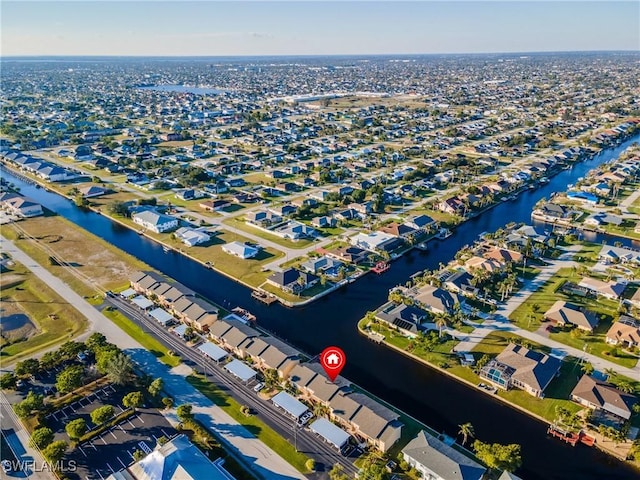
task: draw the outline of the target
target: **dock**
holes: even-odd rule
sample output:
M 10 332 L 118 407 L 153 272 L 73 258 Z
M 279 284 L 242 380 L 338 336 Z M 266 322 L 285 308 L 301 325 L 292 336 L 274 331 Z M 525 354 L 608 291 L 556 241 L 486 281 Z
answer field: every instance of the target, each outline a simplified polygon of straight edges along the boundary
M 378 262 L 371 270 L 377 274 L 381 274 L 388 270 L 390 268 L 390 264 L 385 262 Z
M 278 299 L 275 295 L 259 290 L 253 290 L 251 294 L 251 297 L 259 301 L 268 305 L 270 305 L 278 300 Z
M 571 445 L 571 446 L 575 446 L 579 442 L 589 446 L 593 446 L 595 439 L 585 434 L 581 430 L 579 433 L 571 432 L 567 431 L 556 425 L 550 425 L 546 433 L 561 440 Z

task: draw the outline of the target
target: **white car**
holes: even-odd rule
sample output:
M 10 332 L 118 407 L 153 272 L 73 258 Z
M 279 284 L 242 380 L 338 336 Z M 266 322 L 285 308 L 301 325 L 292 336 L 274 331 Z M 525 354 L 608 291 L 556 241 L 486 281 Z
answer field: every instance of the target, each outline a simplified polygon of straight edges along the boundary
M 256 392 L 260 392 L 264 387 L 264 383 L 260 382 L 261 383 L 256 384 L 253 389 L 255 393 Z
M 303 426 L 301 425 L 305 425 L 313 416 L 313 413 L 311 412 L 307 412 L 301 416 L 298 421 L 298 425 Z

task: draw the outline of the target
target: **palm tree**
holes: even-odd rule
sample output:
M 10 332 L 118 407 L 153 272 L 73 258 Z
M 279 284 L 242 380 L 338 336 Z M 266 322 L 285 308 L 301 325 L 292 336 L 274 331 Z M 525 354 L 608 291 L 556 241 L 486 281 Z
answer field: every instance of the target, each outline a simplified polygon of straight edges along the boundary
M 108 378 L 117 385 L 124 385 L 133 379 L 133 368 L 132 363 L 129 357 L 123 353 L 119 353 L 113 358 L 109 364 Z
M 629 382 L 625 380 L 621 380 L 617 382 L 616 387 L 623 392 L 628 393 L 633 393 L 634 389 L 633 385 Z
M 439 336 L 441 339 L 442 335 L 442 332 L 443 328 L 447 327 L 448 323 L 448 320 L 445 314 L 438 314 L 435 319 L 435 324 L 438 328 L 439 332 Z
M 465 445 L 468 439 L 471 438 L 475 438 L 475 434 L 473 425 L 469 422 L 459 425 L 460 429 L 458 433 L 463 436 L 463 440 L 462 445 Z

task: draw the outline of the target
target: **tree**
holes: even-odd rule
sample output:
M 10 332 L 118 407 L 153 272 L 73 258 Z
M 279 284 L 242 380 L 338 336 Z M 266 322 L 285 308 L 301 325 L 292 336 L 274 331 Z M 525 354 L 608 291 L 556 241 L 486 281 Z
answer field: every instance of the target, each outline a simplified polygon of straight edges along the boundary
M 264 382 L 267 386 L 269 388 L 274 388 L 279 385 L 280 381 L 277 370 L 275 369 L 268 369 L 264 371 Z
M 135 462 L 138 462 L 143 459 L 146 455 L 142 450 L 138 449 L 133 452 L 132 456 Z
M 496 469 L 509 471 L 513 471 L 519 468 L 522 463 L 521 450 L 521 446 L 517 444 L 504 445 L 496 443 L 492 444 L 486 443 L 476 440 L 473 444 L 477 457 L 491 469 Z
M 31 415 L 33 411 L 41 411 L 44 407 L 44 399 L 43 395 L 38 395 L 31 391 L 30 391 L 25 399 L 14 406 L 14 409 L 17 415 L 21 418 L 25 418 Z
M 170 397 L 163 397 L 162 399 L 162 403 L 166 409 L 168 409 L 172 407 L 174 403 L 173 399 Z
M 44 370 L 49 370 L 54 367 L 61 363 L 62 358 L 59 352 L 56 350 L 54 351 L 49 351 L 44 354 L 40 359 L 40 367 Z
M 583 373 L 587 375 L 591 375 L 594 371 L 595 370 L 593 365 L 589 362 L 587 362 L 583 364 L 581 370 Z
M 471 438 L 475 438 L 475 434 L 473 425 L 469 422 L 459 425 L 460 429 L 458 433 L 463 436 L 463 440 L 462 444 L 465 445 L 468 439 Z
M 107 343 L 106 337 L 102 334 L 98 332 L 94 332 L 85 342 L 86 347 L 93 351 L 95 353 L 97 353 L 97 350 L 106 345 Z
M 100 425 L 106 422 L 111 419 L 114 415 L 115 411 L 114 407 L 111 405 L 106 405 L 97 408 L 90 413 L 91 421 L 96 425 Z
M 176 411 L 178 419 L 183 422 L 187 420 L 189 420 L 193 418 L 192 407 L 192 405 L 188 404 L 183 404 L 178 406 Z
M 31 358 L 17 363 L 14 370 L 15 375 L 19 377 L 26 375 L 33 375 L 39 371 L 40 365 L 39 360 Z
M 84 367 L 77 365 L 69 366 L 56 377 L 56 387 L 60 393 L 68 393 L 82 386 L 84 379 Z
M 155 396 L 159 395 L 163 388 L 164 384 L 162 378 L 158 378 L 151 382 L 151 383 L 148 388 L 148 392 L 153 396 L 155 397 Z
M 344 469 L 340 463 L 335 463 L 329 472 L 329 476 L 330 480 L 348 480 L 349 476 L 344 473 Z
M 80 439 L 87 431 L 87 427 L 86 422 L 83 418 L 78 418 L 71 421 L 65 426 L 65 430 L 68 435 L 72 440 L 76 441 Z
M 440 339 L 442 336 L 442 332 L 443 328 L 446 328 L 448 323 L 447 321 L 447 317 L 445 315 L 441 314 L 437 314 L 435 320 L 435 324 L 438 329 Z
M 50 428 L 46 427 L 42 427 L 33 431 L 30 438 L 30 445 L 39 449 L 42 449 L 49 445 L 53 441 L 54 437 L 54 433 Z
M 124 385 L 130 382 L 133 378 L 133 367 L 130 358 L 122 352 L 120 352 L 114 356 L 109 363 L 108 368 L 108 372 L 107 374 L 110 380 L 117 385 Z
M 56 465 L 63 458 L 68 446 L 66 442 L 62 441 L 54 441 L 47 446 L 42 452 L 43 456 L 51 465 Z
M 634 388 L 632 384 L 628 381 L 624 380 L 620 380 L 615 383 L 617 388 L 623 392 L 628 393 L 632 393 L 634 392 Z
M 314 472 L 316 468 L 316 461 L 310 458 L 305 462 L 305 466 L 309 472 Z
M 108 204 L 107 208 L 110 213 L 115 214 L 122 216 L 128 216 L 129 210 L 126 203 L 121 201 L 116 200 Z
M 132 408 L 134 409 L 138 408 L 143 405 L 144 401 L 144 397 L 140 391 L 134 391 L 136 392 L 131 392 L 124 396 L 122 400 L 124 406 L 128 408 Z
M 5 389 L 15 389 L 17 380 L 15 375 L 11 372 L 7 372 L 0 376 L 0 388 Z

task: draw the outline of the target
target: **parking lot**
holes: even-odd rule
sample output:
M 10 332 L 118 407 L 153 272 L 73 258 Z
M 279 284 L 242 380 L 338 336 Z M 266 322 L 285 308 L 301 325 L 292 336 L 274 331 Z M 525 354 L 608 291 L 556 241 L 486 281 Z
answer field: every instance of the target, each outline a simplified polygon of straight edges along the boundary
M 104 432 L 99 436 L 79 446 L 67 454 L 66 459 L 75 461 L 78 466 L 77 471 L 66 475 L 70 479 L 106 479 L 109 475 L 134 463 L 133 454 L 137 449 L 149 453 L 154 449 L 157 443 L 157 439 L 163 436 L 168 439 L 173 437 L 176 433 L 161 413 L 154 409 L 141 408 L 136 415 Z

